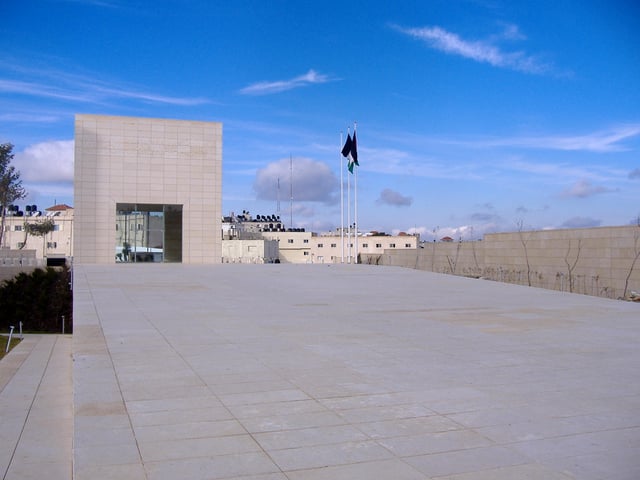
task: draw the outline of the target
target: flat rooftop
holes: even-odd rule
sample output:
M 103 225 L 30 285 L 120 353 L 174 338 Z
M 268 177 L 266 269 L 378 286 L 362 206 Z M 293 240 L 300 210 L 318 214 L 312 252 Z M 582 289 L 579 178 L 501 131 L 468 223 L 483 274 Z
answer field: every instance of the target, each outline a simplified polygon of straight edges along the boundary
M 361 265 L 234 265 L 204 266 L 140 264 L 74 267 L 74 335 L 47 344 L 53 351 L 72 352 L 73 414 L 58 420 L 62 426 L 73 422 L 73 471 L 76 480 L 117 479 L 358 480 L 375 478 L 401 480 L 448 479 L 638 480 L 640 469 L 640 305 L 624 302 L 399 268 Z M 17 440 L 3 478 L 27 478 L 16 473 L 29 438 L 25 433 Z M 0 393 L 0 403 L 10 390 L 12 379 Z M 59 434 L 60 444 L 71 443 L 71 437 Z M 71 396 L 70 381 L 59 397 Z

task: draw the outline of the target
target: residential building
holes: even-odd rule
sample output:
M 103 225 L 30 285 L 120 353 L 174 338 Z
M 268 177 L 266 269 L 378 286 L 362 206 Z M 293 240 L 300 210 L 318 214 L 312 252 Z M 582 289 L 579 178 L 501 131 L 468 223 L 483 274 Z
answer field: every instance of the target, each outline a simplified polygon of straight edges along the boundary
M 58 265 L 70 262 L 73 257 L 74 211 L 73 207 L 63 204 L 48 207 L 43 211 L 38 210 L 37 205 L 28 205 L 21 208 L 17 205 L 9 207 L 6 212 L 4 230 L 1 247 L 3 251 L 11 250 L 20 251 L 34 250 L 37 265 Z M 41 223 L 46 220 L 53 221 L 53 230 L 41 237 L 28 234 L 26 224 L 34 224 Z M 20 258 L 14 253 L 10 258 L 15 259 Z M 0 255 L 8 259 L 9 255 Z

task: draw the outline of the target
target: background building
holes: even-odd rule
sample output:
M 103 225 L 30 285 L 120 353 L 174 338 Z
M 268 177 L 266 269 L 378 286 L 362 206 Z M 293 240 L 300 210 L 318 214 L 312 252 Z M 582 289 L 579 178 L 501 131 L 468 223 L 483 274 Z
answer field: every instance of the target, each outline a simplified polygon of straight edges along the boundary
M 69 264 L 73 256 L 74 209 L 67 205 L 56 205 L 40 211 L 35 204 L 21 207 L 16 205 L 7 209 L 0 256 L 0 263 L 7 265 L 19 264 L 27 262 L 35 262 L 37 266 Z M 46 220 L 53 221 L 53 230 L 43 236 L 28 235 L 26 225 L 40 223 Z M 33 250 L 34 255 L 25 253 Z
M 221 263 L 221 247 L 222 127 L 221 123 L 93 115 L 77 115 L 75 127 L 75 189 L 74 193 L 76 229 L 74 239 L 75 262 L 100 264 L 143 260 L 197 264 Z

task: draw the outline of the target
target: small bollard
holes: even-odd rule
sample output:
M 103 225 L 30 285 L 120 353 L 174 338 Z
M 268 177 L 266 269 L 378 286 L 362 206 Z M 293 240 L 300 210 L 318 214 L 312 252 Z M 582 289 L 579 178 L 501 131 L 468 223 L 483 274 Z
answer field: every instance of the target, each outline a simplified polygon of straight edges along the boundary
M 62 333 L 64 336 L 65 332 L 65 318 L 66 317 L 62 316 Z
M 19 323 L 19 336 L 20 340 L 23 340 L 23 330 L 22 332 L 23 323 L 21 320 Z
M 5 353 L 8 353 L 12 337 L 15 326 L 10 326 L 10 332 L 9 334 L 6 348 Z

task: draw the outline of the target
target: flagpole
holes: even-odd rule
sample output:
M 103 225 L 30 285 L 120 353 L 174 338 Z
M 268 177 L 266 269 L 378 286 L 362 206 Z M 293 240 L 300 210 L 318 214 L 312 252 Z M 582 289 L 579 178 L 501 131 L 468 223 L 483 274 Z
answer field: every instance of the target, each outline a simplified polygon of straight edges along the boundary
M 347 175 L 347 222 L 348 226 L 347 231 L 347 256 L 348 262 L 346 263 L 351 263 L 351 198 L 350 194 L 351 190 L 350 183 L 351 185 L 350 178 L 351 175 Z M 348 135 L 350 135 L 349 128 L 348 130 Z
M 355 241 L 355 261 L 354 263 L 358 264 L 358 226 L 357 193 L 357 187 L 358 169 L 356 164 L 354 180 L 354 211 Z M 357 122 L 354 122 L 354 140 L 356 137 Z
M 341 150 L 339 150 L 339 156 L 340 178 L 340 190 L 341 212 L 341 226 L 340 230 L 341 240 L 341 263 L 344 263 L 344 193 L 343 170 L 343 162 L 342 157 Z M 341 131 L 340 134 L 340 140 L 339 149 L 342 149 L 343 141 L 343 136 Z
M 347 235 L 347 263 L 351 263 L 351 197 L 350 193 L 351 193 L 350 179 L 351 175 L 347 175 Z

